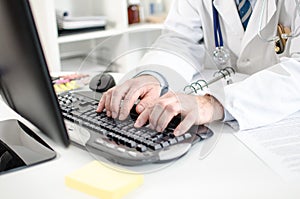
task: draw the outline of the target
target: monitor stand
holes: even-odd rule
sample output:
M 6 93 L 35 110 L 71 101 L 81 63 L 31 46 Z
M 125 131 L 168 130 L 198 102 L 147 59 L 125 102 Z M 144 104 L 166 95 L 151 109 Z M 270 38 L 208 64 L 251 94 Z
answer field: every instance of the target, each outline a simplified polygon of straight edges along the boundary
M 56 157 L 56 152 L 50 147 L 39 137 L 35 133 L 22 123 L 20 121 L 13 119 L 8 120 L 0 121 L 0 174 L 6 173 L 30 166 L 50 160 Z

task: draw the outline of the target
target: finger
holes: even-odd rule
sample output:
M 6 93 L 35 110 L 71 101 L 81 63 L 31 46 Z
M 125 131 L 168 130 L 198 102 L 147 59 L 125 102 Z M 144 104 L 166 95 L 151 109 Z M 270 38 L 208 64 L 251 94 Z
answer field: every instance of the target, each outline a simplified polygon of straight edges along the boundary
M 168 106 L 173 107 L 171 106 L 176 106 L 177 102 L 177 100 L 176 96 L 172 94 L 170 95 L 165 94 L 167 95 L 158 99 L 155 103 L 154 107 L 150 115 L 149 121 L 150 125 L 150 128 L 155 129 L 157 128 L 158 122 L 160 117 L 163 113 L 164 112 L 166 107 Z
M 96 110 L 96 112 L 102 112 L 105 106 L 106 97 L 106 93 L 104 93 L 101 98 L 98 104 L 98 106 Z
M 111 117 L 111 109 L 110 105 L 111 101 L 111 92 L 107 92 L 106 98 L 105 99 L 105 103 L 106 115 L 109 117 Z
M 160 96 L 160 87 L 155 88 L 154 86 L 153 88 L 149 89 L 149 92 L 147 89 L 146 93 L 147 92 L 143 97 L 142 95 L 142 98 L 138 104 L 136 108 L 137 113 L 140 113 L 144 111 L 144 109 L 153 105 L 155 100 L 157 100 Z
M 120 108 L 120 112 L 119 119 L 122 120 L 126 119 L 130 112 L 130 111 L 134 104 L 143 93 L 144 92 L 143 87 L 139 87 L 134 87 L 129 90 L 126 94 L 123 100 L 122 106 Z
M 129 90 L 129 86 L 126 85 L 128 84 L 124 84 L 123 86 L 118 87 L 118 88 L 113 90 L 111 96 L 110 108 L 112 113 L 112 117 L 115 118 L 117 118 L 119 114 L 121 102 L 124 97 L 128 91 Z
M 194 118 L 193 114 L 188 114 L 179 125 L 175 128 L 174 132 L 173 132 L 175 136 L 179 136 L 183 134 L 189 130 L 195 122 L 195 116 Z
M 168 104 L 165 109 L 161 115 L 157 123 L 156 131 L 157 130 L 159 132 L 163 132 L 170 122 L 174 116 L 178 115 L 180 111 L 180 107 L 179 104 Z
M 138 117 L 135 122 L 134 127 L 139 128 L 143 126 L 149 119 L 150 113 L 151 113 L 151 109 L 150 108 L 146 108 Z
M 150 128 L 154 130 L 155 128 L 156 130 L 157 124 L 158 122 L 160 117 L 164 110 L 164 106 L 160 104 L 162 104 L 163 103 L 159 103 L 155 105 L 154 106 L 150 114 L 149 119 Z
M 137 105 L 136 110 L 137 113 L 141 113 L 142 112 L 147 108 L 153 105 L 154 101 L 160 96 L 153 94 L 155 93 L 149 93 L 145 95 L 140 101 Z

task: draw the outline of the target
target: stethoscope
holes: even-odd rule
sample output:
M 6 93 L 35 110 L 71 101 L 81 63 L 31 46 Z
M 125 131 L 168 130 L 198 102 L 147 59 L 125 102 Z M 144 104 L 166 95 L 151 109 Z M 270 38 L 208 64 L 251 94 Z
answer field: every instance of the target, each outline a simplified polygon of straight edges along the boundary
M 215 49 L 213 52 L 213 59 L 217 65 L 218 69 L 222 69 L 229 66 L 230 58 L 230 54 L 228 49 L 224 47 L 223 40 L 219 18 L 219 15 L 212 1 L 213 15 L 214 35 L 215 45 Z M 300 0 L 295 0 L 296 5 L 292 22 L 291 27 L 294 29 L 292 33 L 287 34 L 283 34 L 280 36 L 284 39 L 293 38 L 300 36 L 300 27 L 295 28 L 295 21 L 298 13 L 298 17 L 300 17 Z M 262 6 L 262 11 L 260 17 L 259 27 L 258 31 L 258 35 L 260 39 L 266 42 L 275 42 L 279 40 L 279 36 L 275 36 L 268 38 L 265 37 L 261 34 L 262 30 L 262 26 L 263 16 L 265 12 L 266 8 L 266 0 L 264 0 Z
M 223 46 L 223 37 L 222 35 L 218 12 L 215 7 L 212 0 L 213 16 L 214 34 L 215 45 L 215 49 L 213 52 L 213 59 L 217 65 L 218 69 L 222 69 L 229 66 L 230 56 L 229 50 Z
M 300 2 L 299 0 L 295 0 L 295 2 L 296 6 L 293 14 L 293 18 L 292 22 L 291 27 L 293 30 L 294 31 L 288 34 L 285 33 L 280 35 L 282 39 L 294 38 L 300 36 L 300 27 L 295 28 L 295 21 L 298 15 L 299 18 L 300 16 Z M 258 35 L 260 39 L 266 42 L 275 42 L 279 40 L 280 39 L 278 35 L 267 38 L 266 37 L 262 35 L 262 27 L 263 15 L 265 14 L 266 6 L 266 0 L 263 0 L 262 7 L 262 11 L 260 16 L 259 25 Z

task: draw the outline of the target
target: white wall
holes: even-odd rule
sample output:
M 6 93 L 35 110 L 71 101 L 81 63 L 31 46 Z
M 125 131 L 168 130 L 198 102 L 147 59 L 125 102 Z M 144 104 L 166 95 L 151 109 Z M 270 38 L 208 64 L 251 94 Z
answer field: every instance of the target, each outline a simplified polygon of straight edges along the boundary
M 35 20 L 40 39 L 43 49 L 44 53 L 50 72 L 55 72 L 60 70 L 60 66 L 59 51 L 57 44 L 57 33 L 55 13 L 54 4 L 53 0 L 30 0 L 30 2 L 32 10 Z

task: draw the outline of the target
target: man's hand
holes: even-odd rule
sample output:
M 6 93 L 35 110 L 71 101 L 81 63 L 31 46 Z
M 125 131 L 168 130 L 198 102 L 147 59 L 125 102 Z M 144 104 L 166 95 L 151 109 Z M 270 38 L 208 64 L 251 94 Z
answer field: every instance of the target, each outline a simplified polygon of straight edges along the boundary
M 198 125 L 208 123 L 213 121 L 222 119 L 224 115 L 223 112 L 223 107 L 214 97 L 209 95 L 201 96 L 187 95 L 185 94 L 169 92 L 157 100 L 154 104 L 145 109 L 139 116 L 135 123 L 135 127 L 142 127 L 149 119 L 150 127 L 151 128 L 161 133 L 167 126 L 173 117 L 179 114 L 184 118 L 174 131 L 174 134 L 177 136 L 181 135 L 189 130 L 192 125 Z
M 141 99 L 136 108 L 137 113 L 141 113 L 144 109 L 151 105 L 155 100 L 159 98 L 161 90 L 159 82 L 156 78 L 150 75 L 143 75 L 138 77 L 128 80 L 122 84 L 112 88 L 105 92 L 101 98 L 98 106 L 96 111 L 99 112 L 103 111 L 105 108 L 108 117 L 118 118 L 122 120 L 126 119 L 129 114 L 131 109 L 136 101 L 139 99 Z

